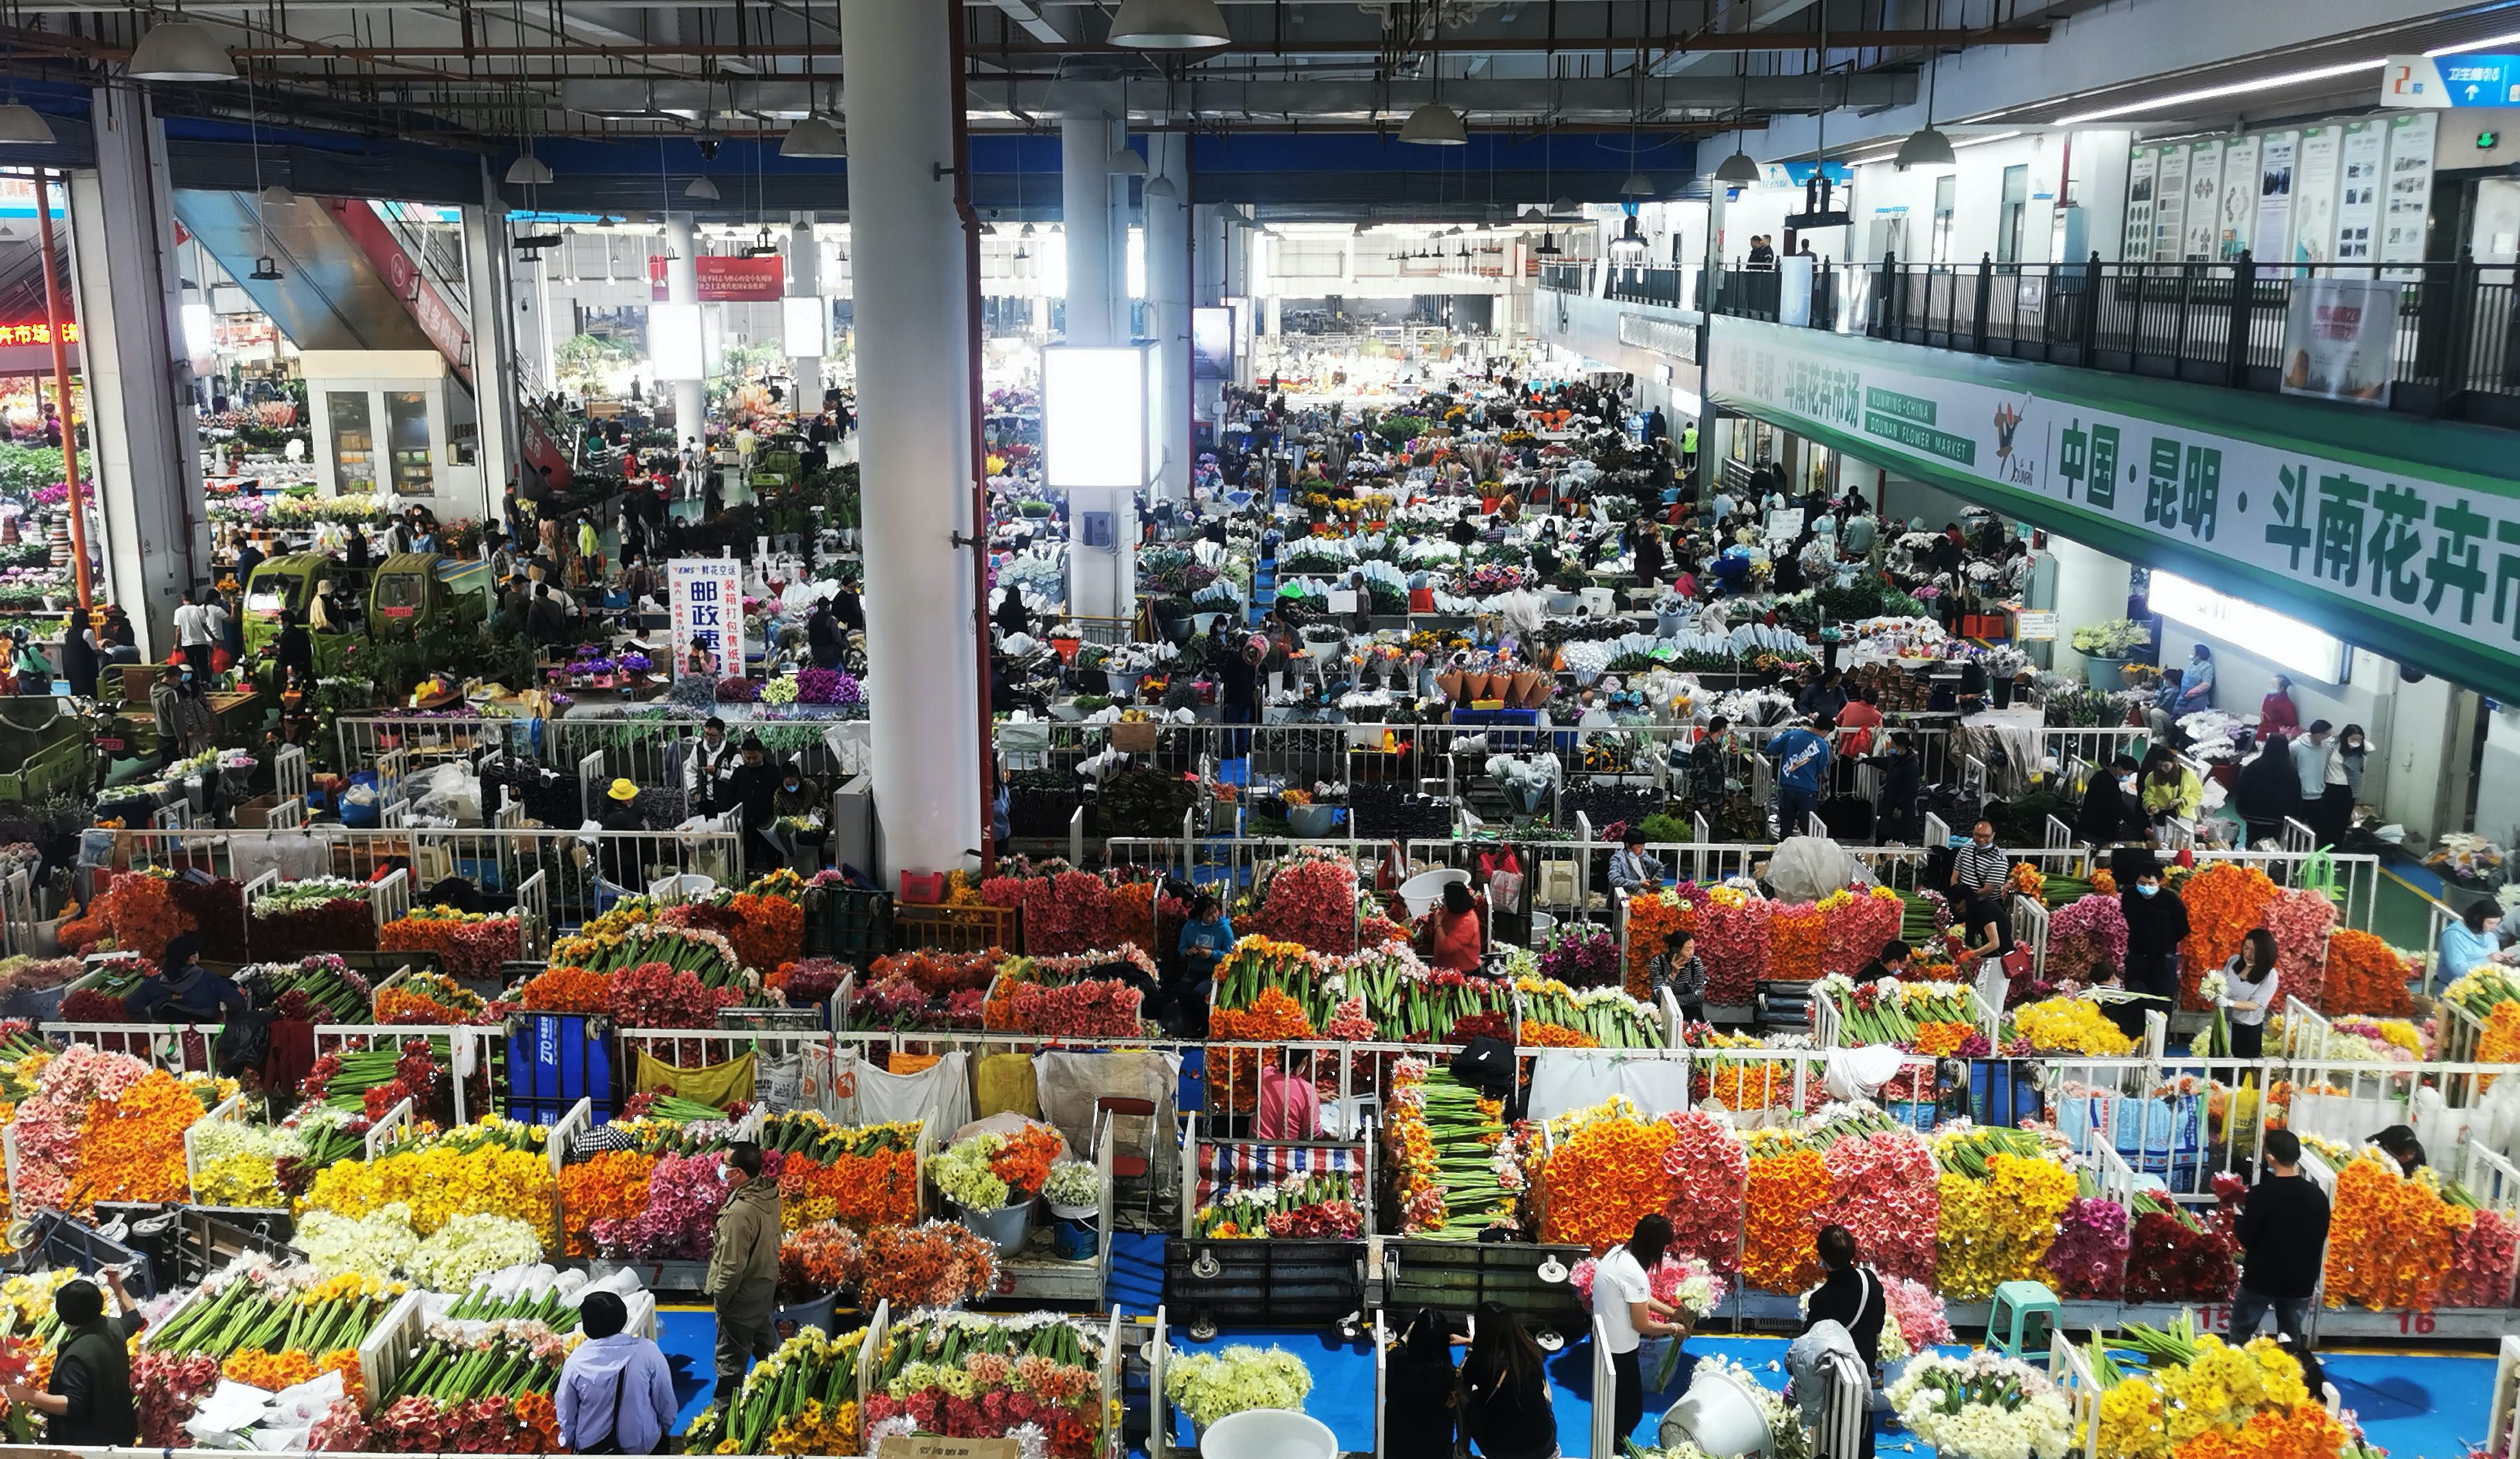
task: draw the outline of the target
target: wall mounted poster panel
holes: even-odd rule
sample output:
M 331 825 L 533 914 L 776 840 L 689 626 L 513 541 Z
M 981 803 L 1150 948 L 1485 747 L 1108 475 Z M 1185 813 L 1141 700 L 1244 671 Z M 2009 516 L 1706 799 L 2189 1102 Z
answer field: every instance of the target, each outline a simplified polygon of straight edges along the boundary
M 2260 155 L 2256 224 L 2252 248 L 2265 275 L 2291 258 L 2294 184 L 2300 138 L 2298 131 L 2279 131 L 2263 137 Z
M 2154 255 L 2154 206 L 2156 172 L 2161 152 L 2160 148 L 2136 148 L 2131 154 L 2123 253 L 2124 260 L 2135 262 L 2149 261 Z
M 2156 179 L 2154 212 L 2155 225 L 2153 258 L 2162 261 L 2177 260 L 2181 255 L 2186 201 L 2187 174 L 2190 149 L 2186 146 L 2175 144 L 2162 149 Z
M 2257 194 L 2260 182 L 2259 163 L 2262 139 L 2253 135 L 2233 140 L 2226 148 L 2223 178 L 2218 208 L 2216 247 L 2213 257 L 2231 260 L 2250 249 L 2254 234 Z
M 2341 133 L 2335 125 L 2304 127 L 2301 134 L 2294 213 L 2292 259 L 2297 263 L 2318 264 L 2332 259 L 2337 195 L 2337 179 Z
M 2425 257 L 2439 113 L 2431 111 L 2414 111 L 2390 117 L 2378 260 L 2384 263 L 2418 263 Z M 2419 276 L 2419 269 L 2390 270 L 2392 278 L 2412 279 Z
M 2378 120 L 2346 122 L 2343 126 L 2339 152 L 2339 185 L 2336 208 L 2333 261 L 2342 264 L 2366 263 L 2375 260 L 2386 140 L 2386 124 Z
M 2220 137 L 2193 144 L 2189 158 L 2183 231 L 2178 256 L 2189 259 L 2209 259 L 2216 256 L 2219 205 L 2225 145 Z

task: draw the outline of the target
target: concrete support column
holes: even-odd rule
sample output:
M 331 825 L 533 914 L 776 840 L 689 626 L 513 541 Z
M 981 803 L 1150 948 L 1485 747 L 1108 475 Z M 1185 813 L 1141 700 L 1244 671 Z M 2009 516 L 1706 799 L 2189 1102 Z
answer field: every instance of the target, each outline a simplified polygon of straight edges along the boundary
M 698 304 L 695 217 L 689 212 L 667 213 L 664 236 L 669 254 L 667 269 L 668 301 L 677 304 Z M 699 380 L 671 382 L 676 413 L 676 436 L 706 446 L 704 383 Z
M 485 164 L 481 174 L 483 205 L 462 208 L 462 217 L 478 461 L 488 514 L 495 517 L 504 489 L 520 458 L 517 418 L 519 401 L 512 306 L 513 288 L 503 231 L 505 208 Z
M 1183 133 L 1148 133 L 1149 185 L 1160 177 L 1175 189 L 1173 197 L 1146 196 L 1147 296 L 1150 305 L 1149 326 L 1155 345 L 1154 383 L 1149 401 L 1159 457 L 1153 494 L 1186 500 L 1192 479 L 1192 432 L 1191 280 L 1188 139 Z
M 954 202 L 952 115 L 962 97 L 946 27 L 960 22 L 960 10 L 923 0 L 842 0 L 841 17 L 854 67 L 842 100 L 852 155 L 849 180 L 854 248 L 858 369 L 874 791 L 885 886 L 902 870 L 936 871 L 960 867 L 981 836 L 974 561 L 955 540 L 983 529 L 970 521 L 974 385 L 969 354 L 969 293 L 965 241 Z
M 812 212 L 796 214 L 797 220 L 791 226 L 791 239 L 788 252 L 789 296 L 820 299 L 820 256 Z M 821 353 L 798 353 L 790 342 L 790 359 L 795 397 L 800 415 L 819 411 L 824 392 Z M 828 330 L 829 309 L 825 305 L 824 316 Z
M 1061 218 L 1066 241 L 1065 341 L 1069 344 L 1102 346 L 1123 342 L 1116 320 L 1120 279 L 1117 248 L 1113 236 L 1110 198 L 1112 190 L 1108 166 L 1113 127 L 1108 118 L 1097 114 L 1066 116 L 1061 123 L 1062 172 Z
M 1201 205 L 1192 209 L 1192 300 L 1197 307 L 1222 304 L 1227 291 L 1229 248 L 1233 229 L 1221 205 Z M 1194 397 L 1197 417 L 1216 421 L 1222 409 L 1222 382 L 1200 382 L 1195 385 Z
M 98 87 L 90 98 L 97 167 L 68 173 L 71 254 L 92 433 L 92 466 L 102 506 L 107 594 L 129 614 L 145 660 L 161 660 L 173 647 L 172 612 L 189 590 L 208 583 L 210 552 L 194 417 L 190 361 L 177 334 L 179 278 L 163 129 L 143 92 Z

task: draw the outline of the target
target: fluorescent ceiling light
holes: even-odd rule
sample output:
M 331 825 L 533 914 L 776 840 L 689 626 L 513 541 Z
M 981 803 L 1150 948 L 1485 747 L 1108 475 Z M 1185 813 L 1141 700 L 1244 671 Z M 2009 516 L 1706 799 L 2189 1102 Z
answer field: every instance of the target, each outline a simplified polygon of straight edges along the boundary
M 779 154 L 785 158 L 815 159 L 837 159 L 846 157 L 844 141 L 838 129 L 819 115 L 808 114 L 791 125 L 782 142 Z
M 2374 59 L 2286 72 L 2163 96 L 2057 118 L 2053 125 L 2069 126 L 2228 97 L 2277 89 L 2377 69 L 2385 66 L 2385 59 Z
M 1403 143 L 1443 146 L 1467 145 L 1466 131 L 1459 114 L 1446 106 L 1431 102 L 1414 111 L 1404 124 L 1398 138 Z
M 2466 54 L 2520 41 L 2520 31 L 2426 50 L 2423 54 L 2429 58 Z
M 50 125 L 42 115 L 23 104 L 15 102 L 0 106 L 0 144 L 51 145 L 56 139 Z
M 1232 37 L 1216 0 L 1124 0 L 1114 17 L 1107 36 L 1110 44 L 1140 49 L 1194 49 L 1227 44 Z
M 146 33 L 131 54 L 126 65 L 127 74 L 134 79 L 157 81 L 234 81 L 237 77 L 235 64 L 226 46 L 205 27 L 197 23 L 178 20 L 159 23 Z
M 2024 134 L 2019 129 L 1996 133 L 1966 137 L 1953 143 L 1954 150 L 1958 150 L 2012 139 Z

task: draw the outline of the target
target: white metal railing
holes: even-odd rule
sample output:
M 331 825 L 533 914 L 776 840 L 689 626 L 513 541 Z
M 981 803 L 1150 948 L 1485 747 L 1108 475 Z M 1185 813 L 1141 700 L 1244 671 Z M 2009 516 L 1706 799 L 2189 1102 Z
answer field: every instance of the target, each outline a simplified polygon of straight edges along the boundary
M 342 766 L 356 768 L 376 763 L 387 752 L 400 751 L 406 753 L 406 763 L 431 763 L 472 759 L 487 752 L 511 752 L 529 747 L 535 721 L 506 718 L 413 715 L 341 716 L 335 722 Z

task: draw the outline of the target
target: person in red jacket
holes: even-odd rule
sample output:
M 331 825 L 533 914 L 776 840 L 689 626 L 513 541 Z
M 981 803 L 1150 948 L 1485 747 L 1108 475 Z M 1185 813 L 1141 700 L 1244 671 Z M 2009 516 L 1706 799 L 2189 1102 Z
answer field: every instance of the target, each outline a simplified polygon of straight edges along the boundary
M 1486 939 L 1483 919 L 1475 898 L 1464 884 L 1456 882 L 1444 886 L 1442 902 L 1429 913 L 1421 926 L 1428 966 L 1463 973 L 1475 972 L 1483 955 Z

